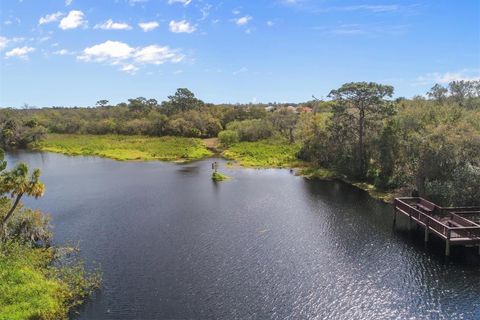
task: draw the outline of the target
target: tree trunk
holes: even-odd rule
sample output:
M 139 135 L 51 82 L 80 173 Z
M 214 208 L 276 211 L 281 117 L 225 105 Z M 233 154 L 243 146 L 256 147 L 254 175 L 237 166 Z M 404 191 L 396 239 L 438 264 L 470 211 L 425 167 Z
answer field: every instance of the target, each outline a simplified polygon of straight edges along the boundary
M 365 125 L 365 111 L 363 107 L 361 107 L 359 111 L 359 139 L 358 143 L 359 163 L 360 174 L 362 178 L 365 176 L 365 152 L 364 147 Z
M 420 197 L 424 197 L 425 195 L 425 183 L 426 179 L 425 175 L 421 174 L 422 173 L 417 173 L 416 180 L 416 186 Z
M 13 214 L 19 203 L 23 195 L 23 193 L 22 193 L 18 195 L 12 207 L 11 208 L 2 220 L 2 224 L 0 232 L 2 232 L 2 234 L 0 234 L 0 239 L 3 239 L 6 235 L 6 225 L 8 221 Z

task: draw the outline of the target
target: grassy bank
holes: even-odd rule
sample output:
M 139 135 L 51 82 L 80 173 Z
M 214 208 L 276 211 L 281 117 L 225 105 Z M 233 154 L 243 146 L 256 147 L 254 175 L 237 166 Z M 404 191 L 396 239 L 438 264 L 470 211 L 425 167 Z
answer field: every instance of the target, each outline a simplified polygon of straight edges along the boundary
M 61 282 L 49 277 L 48 265 L 52 258 L 53 252 L 50 250 L 36 249 L 32 249 L 22 245 L 14 244 L 2 245 L 0 253 L 0 319 L 60 319 L 64 318 L 67 312 L 66 304 L 62 301 L 68 292 L 67 287 Z
M 37 148 L 42 151 L 56 152 L 71 155 L 87 155 L 98 156 L 120 160 L 151 160 L 174 161 L 187 161 L 201 159 L 212 155 L 212 152 L 208 150 L 200 139 L 177 137 L 157 137 L 135 136 L 111 135 L 90 135 L 68 134 L 49 134 L 46 139 L 38 144 Z
M 289 167 L 294 167 L 298 165 L 299 161 L 296 156 L 301 146 L 297 144 L 288 144 L 287 142 L 280 140 L 261 140 L 263 141 L 251 142 L 243 142 L 235 143 L 223 152 L 223 156 L 230 160 L 233 160 L 243 166 L 261 168 L 267 168 L 274 167 L 278 168 Z
M 70 311 L 83 302 L 86 297 L 99 286 L 100 279 L 98 274 L 87 276 L 82 264 L 72 265 L 59 265 L 53 248 L 33 248 L 28 245 L 17 242 L 0 243 L 0 320 L 12 320 L 35 319 L 47 320 L 52 319 L 67 319 Z
M 60 319 L 67 319 L 70 312 L 77 306 L 83 303 L 93 291 L 99 288 L 101 275 L 99 271 L 88 272 L 78 254 L 78 250 L 74 248 L 66 248 L 52 247 L 45 244 L 50 243 L 52 234 L 49 228 L 49 218 L 39 211 L 26 208 L 20 203 L 6 226 L 6 232 L 7 238 L 0 239 L 0 320 L 35 319 L 41 320 Z M 0 197 L 0 218 L 11 208 L 12 202 L 4 197 Z

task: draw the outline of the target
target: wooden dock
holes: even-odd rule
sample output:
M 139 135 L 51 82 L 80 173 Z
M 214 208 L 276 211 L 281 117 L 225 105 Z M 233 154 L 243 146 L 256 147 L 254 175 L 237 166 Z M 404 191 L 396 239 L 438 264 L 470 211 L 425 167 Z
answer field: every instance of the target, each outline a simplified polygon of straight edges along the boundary
M 428 242 L 430 233 L 436 235 L 445 241 L 445 255 L 450 256 L 450 247 L 453 245 L 478 246 L 480 255 L 480 207 L 463 207 L 453 208 L 441 207 L 431 202 L 419 197 L 406 197 L 402 198 L 396 198 L 394 202 L 394 224 L 395 226 L 397 214 L 399 213 L 403 214 L 409 218 L 409 230 L 414 224 L 419 225 L 424 228 L 425 236 L 423 241 Z

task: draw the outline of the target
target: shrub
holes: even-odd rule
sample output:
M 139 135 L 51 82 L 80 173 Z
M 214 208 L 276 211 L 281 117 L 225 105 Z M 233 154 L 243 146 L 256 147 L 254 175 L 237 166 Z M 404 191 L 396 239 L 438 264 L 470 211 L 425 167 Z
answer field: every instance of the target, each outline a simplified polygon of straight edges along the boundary
M 256 141 L 269 138 L 274 134 L 274 130 L 270 122 L 263 119 L 255 119 L 253 120 L 235 121 L 228 124 L 227 126 L 227 130 L 233 130 L 237 132 L 241 141 Z
M 218 136 L 219 139 L 221 144 L 228 147 L 229 146 L 238 142 L 239 142 L 239 136 L 237 132 L 238 131 L 230 130 L 226 130 L 219 133 Z

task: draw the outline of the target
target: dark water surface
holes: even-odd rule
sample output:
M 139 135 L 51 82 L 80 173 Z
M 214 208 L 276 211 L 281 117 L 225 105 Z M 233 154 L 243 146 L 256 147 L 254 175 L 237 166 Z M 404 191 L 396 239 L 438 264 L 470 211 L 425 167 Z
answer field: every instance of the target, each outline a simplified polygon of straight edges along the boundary
M 233 177 L 230 181 L 215 184 L 210 179 L 212 159 L 183 165 L 154 162 L 120 162 L 92 157 L 70 157 L 56 154 L 23 152 L 8 155 L 9 164 L 21 161 L 42 169 L 42 176 L 48 190 L 42 199 L 26 201 L 28 205 L 52 213 L 56 244 L 79 242 L 85 260 L 100 262 L 103 271 L 104 288 L 81 309 L 79 319 L 480 319 L 480 261 L 474 248 L 453 248 L 450 261 L 443 258 L 443 243 L 434 239 L 424 248 L 422 231 L 407 232 L 405 222 L 402 218 L 396 231 L 392 230 L 392 207 L 373 200 L 363 192 L 338 182 L 315 182 L 294 176 L 287 170 L 225 169 L 221 159 L 221 171 Z

